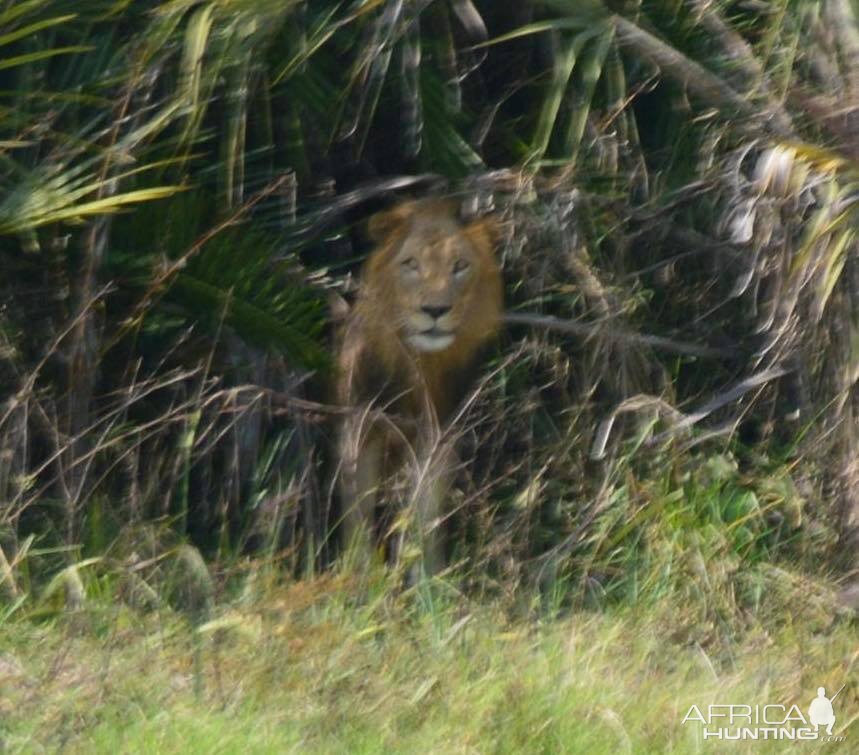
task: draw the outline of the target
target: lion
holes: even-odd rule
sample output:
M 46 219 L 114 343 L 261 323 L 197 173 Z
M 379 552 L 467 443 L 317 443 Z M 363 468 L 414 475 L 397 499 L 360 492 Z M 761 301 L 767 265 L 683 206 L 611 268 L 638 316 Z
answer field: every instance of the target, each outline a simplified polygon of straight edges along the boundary
M 454 203 L 440 198 L 406 201 L 370 219 L 369 235 L 377 245 L 362 267 L 357 301 L 343 324 L 338 355 L 337 403 L 351 409 L 339 427 L 338 444 L 342 541 L 347 552 L 365 562 L 373 548 L 374 520 L 378 491 L 410 461 L 416 482 L 411 494 L 413 521 L 409 529 L 416 539 L 421 555 L 411 571 L 412 579 L 437 573 L 445 565 L 439 526 L 451 481 L 452 451 L 444 441 L 443 430 L 466 393 L 483 349 L 497 335 L 503 316 L 503 281 L 494 253 L 498 227 L 492 215 L 461 224 Z

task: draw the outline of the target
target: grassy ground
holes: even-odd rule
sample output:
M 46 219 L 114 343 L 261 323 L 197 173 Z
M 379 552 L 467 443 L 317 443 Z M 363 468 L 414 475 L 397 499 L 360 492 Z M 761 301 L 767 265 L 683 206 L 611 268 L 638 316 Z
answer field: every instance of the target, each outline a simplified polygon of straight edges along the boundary
M 537 609 L 501 599 L 473 602 L 444 583 L 415 594 L 396 590 L 383 574 L 361 587 L 335 576 L 292 582 L 258 573 L 238 595 L 221 598 L 208 621 L 192 632 L 186 618 L 168 609 L 135 611 L 113 600 L 92 600 L 75 613 L 7 617 L 0 635 L 1 729 L 7 752 L 153 753 L 342 752 L 346 753 L 721 752 L 726 745 L 701 741 L 698 723 L 681 723 L 691 705 L 797 703 L 804 713 L 820 684 L 830 692 L 847 683 L 836 704 L 838 742 L 734 743 L 733 752 L 853 751 L 859 738 L 859 637 L 854 618 L 830 610 L 818 585 L 776 598 L 769 612 L 724 617 L 678 597 L 644 607 L 595 611 Z

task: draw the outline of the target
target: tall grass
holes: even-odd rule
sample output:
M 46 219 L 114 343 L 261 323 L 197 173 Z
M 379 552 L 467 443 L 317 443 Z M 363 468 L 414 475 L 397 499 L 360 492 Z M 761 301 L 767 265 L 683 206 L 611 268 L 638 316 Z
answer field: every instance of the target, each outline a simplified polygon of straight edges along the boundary
M 702 623 L 691 603 L 656 602 L 647 610 L 585 611 L 557 620 L 526 624 L 501 602 L 474 601 L 454 592 L 438 597 L 432 614 L 418 608 L 408 594 L 396 595 L 385 574 L 377 574 L 362 604 L 355 605 L 355 585 L 330 577 L 283 586 L 253 569 L 245 571 L 244 589 L 222 602 L 223 613 L 190 632 L 181 618 L 162 608 L 140 613 L 114 603 L 94 601 L 72 621 L 6 623 L 16 631 L 0 633 L 0 660 L 9 693 L 4 696 L 2 734 L 8 751 L 131 752 L 598 752 L 697 752 L 712 748 L 695 725 L 681 723 L 690 707 L 714 704 L 797 704 L 804 713 L 820 684 L 833 691 L 856 674 L 855 632 L 848 622 L 833 617 L 816 584 L 807 582 L 787 588 L 778 599 L 780 622 L 767 628 L 753 615 L 746 616 L 743 644 L 726 637 L 717 617 Z M 855 733 L 856 687 L 849 683 L 838 699 L 837 740 L 820 746 L 847 753 Z M 739 752 L 760 752 L 761 742 L 735 743 Z M 781 742 L 771 750 L 785 753 L 799 744 Z M 193 664 L 195 648 L 203 650 L 200 662 Z

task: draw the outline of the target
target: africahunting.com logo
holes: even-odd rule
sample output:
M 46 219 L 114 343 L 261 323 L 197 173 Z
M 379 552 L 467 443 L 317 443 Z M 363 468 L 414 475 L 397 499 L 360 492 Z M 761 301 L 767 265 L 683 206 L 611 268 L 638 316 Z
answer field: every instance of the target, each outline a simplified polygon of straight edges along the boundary
M 805 714 L 798 705 L 770 704 L 713 704 L 705 706 L 691 705 L 681 724 L 702 726 L 702 736 L 705 741 L 734 740 L 789 740 L 835 742 L 845 741 L 845 737 L 832 733 L 836 722 L 836 712 L 833 703 L 844 688 L 843 686 L 829 699 L 824 687 L 819 687 Z

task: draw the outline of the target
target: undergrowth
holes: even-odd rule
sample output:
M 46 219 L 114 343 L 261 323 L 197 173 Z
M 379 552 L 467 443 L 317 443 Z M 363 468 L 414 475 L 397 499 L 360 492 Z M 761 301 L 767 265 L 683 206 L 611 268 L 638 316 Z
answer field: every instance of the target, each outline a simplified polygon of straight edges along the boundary
M 769 575 L 772 587 L 761 600 L 762 611 L 746 616 L 739 632 L 706 618 L 701 597 L 675 595 L 605 611 L 555 612 L 469 599 L 449 577 L 430 587 L 433 599 L 400 590 L 382 569 L 362 583 L 332 574 L 292 583 L 266 564 L 248 563 L 224 581 L 231 584 L 206 620 L 192 625 L 183 613 L 166 608 L 135 609 L 105 592 L 74 612 L 34 618 L 23 609 L 5 618 L 1 646 L 3 736 L 7 752 L 428 752 L 704 752 L 697 726 L 681 723 L 691 705 L 780 702 L 806 708 L 818 686 L 835 689 L 848 682 L 837 707 L 844 713 L 835 732 L 847 741 L 828 745 L 846 752 L 857 734 L 856 627 L 847 615 L 836 615 L 824 584 L 785 573 Z M 795 743 L 774 743 L 770 751 L 785 751 Z

